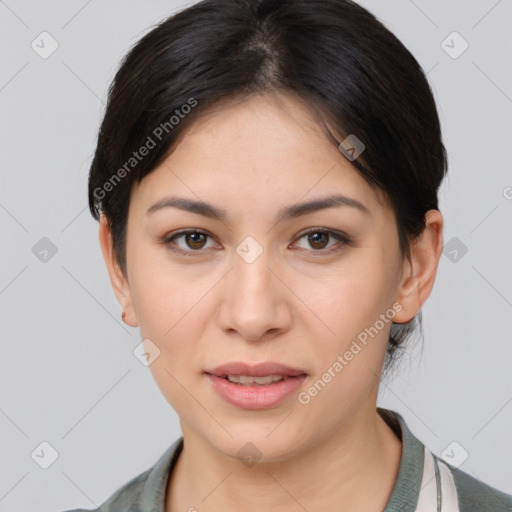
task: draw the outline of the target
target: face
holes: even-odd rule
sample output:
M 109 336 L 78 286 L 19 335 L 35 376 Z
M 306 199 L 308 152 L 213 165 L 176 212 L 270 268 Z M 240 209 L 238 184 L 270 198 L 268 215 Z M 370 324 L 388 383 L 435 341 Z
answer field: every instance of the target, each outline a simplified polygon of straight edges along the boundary
M 184 436 L 193 436 L 233 458 L 247 442 L 252 442 L 267 460 L 281 460 L 328 438 L 361 415 L 361 411 L 373 411 L 392 320 L 408 321 L 417 311 L 404 318 L 404 308 L 399 304 L 408 262 L 400 254 L 394 213 L 323 134 L 302 104 L 289 95 L 258 97 L 225 107 L 193 124 L 168 158 L 134 188 L 130 202 L 127 233 L 127 273 L 121 298 L 128 322 L 139 326 L 147 350 L 158 355 L 149 367 L 161 391 L 180 417 Z M 218 392 L 219 381 L 204 372 L 233 361 L 253 365 L 264 362 L 276 362 L 306 374 L 290 383 L 262 386 L 260 391 L 241 391 L 241 384 L 220 383 L 222 388 L 230 387 L 227 398 Z M 168 204 L 171 197 L 203 202 L 224 215 L 220 218 Z M 296 210 L 299 205 L 336 195 L 347 198 L 328 208 Z

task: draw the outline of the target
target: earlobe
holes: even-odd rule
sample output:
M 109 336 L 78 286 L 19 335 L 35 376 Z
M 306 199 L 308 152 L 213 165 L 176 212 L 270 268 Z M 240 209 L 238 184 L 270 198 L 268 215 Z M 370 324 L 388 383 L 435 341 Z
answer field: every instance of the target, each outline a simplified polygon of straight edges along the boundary
M 99 224 L 99 239 L 101 248 L 114 293 L 121 306 L 124 315 L 123 320 L 126 324 L 134 327 L 138 326 L 133 306 L 130 287 L 128 281 L 121 268 L 118 262 L 114 251 L 112 234 L 108 220 L 104 214 L 101 214 Z
M 426 214 L 426 225 L 422 234 L 410 245 L 410 254 L 404 261 L 403 273 L 396 301 L 401 304 L 402 309 L 394 318 L 394 323 L 405 323 L 411 320 L 417 314 L 432 291 L 443 246 L 443 218 L 439 210 L 429 210 Z

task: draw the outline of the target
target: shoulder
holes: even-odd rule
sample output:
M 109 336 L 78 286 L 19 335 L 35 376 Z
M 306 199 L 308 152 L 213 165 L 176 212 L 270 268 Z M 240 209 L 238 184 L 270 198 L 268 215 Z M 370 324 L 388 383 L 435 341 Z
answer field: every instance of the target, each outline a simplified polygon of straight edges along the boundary
M 180 437 L 168 448 L 153 466 L 136 476 L 119 488 L 100 506 L 95 509 L 77 509 L 62 511 L 65 512 L 134 512 L 163 510 L 164 504 L 165 492 L 169 476 L 183 447 L 183 437 Z
M 145 485 L 149 475 L 153 468 L 150 468 L 133 478 L 118 489 L 98 508 L 92 509 L 82 509 L 84 508 L 62 511 L 66 512 L 116 512 L 120 511 L 127 512 L 135 511 L 140 512 L 133 506 L 137 507 Z
M 512 495 L 499 490 L 452 465 L 444 459 L 437 456 L 422 443 L 412 432 L 408 427 L 403 417 L 395 411 L 379 408 L 379 413 L 388 423 L 402 440 L 403 449 L 397 481 L 391 497 L 386 512 L 392 512 L 398 510 L 403 510 L 403 494 L 415 493 L 422 505 L 418 510 L 435 510 L 442 502 L 443 510 L 453 510 L 459 512 L 512 512 Z
M 512 495 L 503 492 L 491 486 L 461 470 L 452 466 L 445 462 L 452 474 L 458 497 L 460 512 L 472 512 L 476 511 L 483 512 L 512 512 Z

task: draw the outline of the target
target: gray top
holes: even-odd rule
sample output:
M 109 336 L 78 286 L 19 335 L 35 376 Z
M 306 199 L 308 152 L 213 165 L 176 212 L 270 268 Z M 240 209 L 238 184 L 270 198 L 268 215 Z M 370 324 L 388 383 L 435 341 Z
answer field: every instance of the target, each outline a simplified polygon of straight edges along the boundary
M 496 489 L 473 477 L 432 454 L 410 431 L 401 415 L 388 409 L 377 408 L 378 412 L 402 440 L 402 452 L 398 474 L 390 497 L 383 512 L 512 512 L 512 496 Z M 111 495 L 98 509 L 93 510 L 97 512 L 164 512 L 165 496 L 168 478 L 183 447 L 183 436 L 171 445 L 154 465 L 125 484 Z M 72 509 L 64 512 L 94 512 L 89 509 Z

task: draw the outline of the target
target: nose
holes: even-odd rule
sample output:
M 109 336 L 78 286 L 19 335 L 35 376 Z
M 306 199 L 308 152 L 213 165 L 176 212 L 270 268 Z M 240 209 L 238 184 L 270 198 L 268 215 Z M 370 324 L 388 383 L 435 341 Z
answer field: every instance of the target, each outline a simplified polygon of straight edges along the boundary
M 238 337 L 248 342 L 255 342 L 268 340 L 277 336 L 290 328 L 292 319 L 291 306 L 291 299 L 293 295 L 283 278 L 279 276 L 278 266 L 268 256 L 264 250 L 256 259 L 248 258 L 241 251 L 242 257 L 237 253 L 234 258 L 233 268 L 225 277 L 223 288 L 222 301 L 218 319 L 221 329 L 232 334 L 236 333 Z

